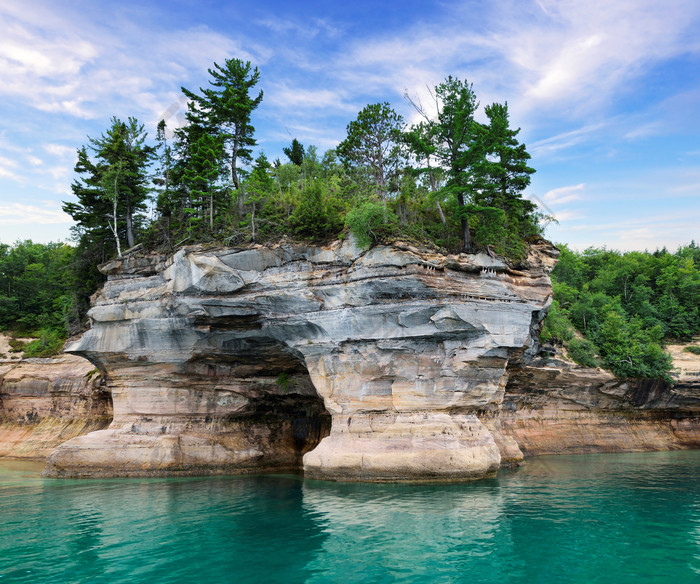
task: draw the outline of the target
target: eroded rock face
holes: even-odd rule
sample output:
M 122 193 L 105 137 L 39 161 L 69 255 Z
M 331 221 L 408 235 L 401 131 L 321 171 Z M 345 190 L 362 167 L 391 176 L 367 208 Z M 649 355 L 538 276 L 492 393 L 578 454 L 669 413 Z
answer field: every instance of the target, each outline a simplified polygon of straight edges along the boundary
M 513 441 L 501 433 L 498 420 L 509 362 L 533 347 L 535 333 L 551 299 L 550 273 L 557 251 L 546 243 L 533 246 L 525 268 L 520 272 L 485 254 L 454 256 L 431 255 L 407 246 L 373 248 L 365 252 L 348 241 L 324 248 L 294 245 L 238 250 L 183 249 L 171 258 L 152 257 L 151 263 L 122 261 L 107 267 L 110 277 L 91 309 L 92 329 L 67 350 L 90 360 L 103 371 L 113 395 L 114 419 L 109 429 L 69 441 L 50 456 L 46 473 L 52 476 L 137 475 L 258 471 L 301 466 L 308 476 L 342 480 L 456 480 L 495 473 L 501 462 L 499 447 L 513 460 L 523 456 Z
M 590 453 L 597 452 L 626 452 L 700 448 L 700 385 L 696 378 L 681 374 L 673 386 L 656 379 L 619 379 L 602 370 L 581 367 L 558 358 L 538 357 L 528 364 L 511 367 L 500 418 L 502 433 L 516 441 L 525 455 Z
M 45 458 L 60 444 L 76 436 L 107 427 L 112 419 L 110 394 L 101 384 L 99 375 L 90 363 L 79 357 L 67 355 L 49 359 L 26 359 L 19 362 L 0 362 L 0 457 L 28 458 L 39 459 Z

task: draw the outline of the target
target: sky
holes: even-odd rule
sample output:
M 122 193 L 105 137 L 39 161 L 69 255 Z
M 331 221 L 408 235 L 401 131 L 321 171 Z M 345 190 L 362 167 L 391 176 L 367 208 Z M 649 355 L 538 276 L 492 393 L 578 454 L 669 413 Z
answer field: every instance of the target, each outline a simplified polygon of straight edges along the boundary
M 346 126 L 366 104 L 387 101 L 410 122 L 418 121 L 404 94 L 427 103 L 429 90 L 450 75 L 470 81 L 482 107 L 494 102 L 508 102 L 511 122 L 531 155 L 535 173 L 526 194 L 559 221 L 547 226 L 546 237 L 580 250 L 593 246 L 620 250 L 674 248 L 700 238 L 700 1 L 694 0 L 524 0 L 293 2 L 258 0 L 80 1 L 0 0 L 0 243 L 31 239 L 36 242 L 70 241 L 71 218 L 61 211 L 61 202 L 75 200 L 70 190 L 77 149 L 108 129 L 111 116 L 138 118 L 154 138 L 156 123 L 163 118 L 172 128 L 182 122 L 186 105 L 180 87 L 195 91 L 209 82 L 208 68 L 229 58 L 248 60 L 259 69 L 263 101 L 252 117 L 259 148 L 273 161 L 294 138 L 323 152 L 344 139 Z

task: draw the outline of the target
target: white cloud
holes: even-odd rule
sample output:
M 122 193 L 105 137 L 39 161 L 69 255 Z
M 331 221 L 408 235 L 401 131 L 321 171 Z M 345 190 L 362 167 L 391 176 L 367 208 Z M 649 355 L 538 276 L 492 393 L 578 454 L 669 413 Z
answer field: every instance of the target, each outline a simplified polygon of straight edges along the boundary
M 0 204 L 0 224 L 47 224 L 72 223 L 72 218 L 57 207 L 56 203 L 49 203 L 43 207 L 18 203 L 11 203 L 9 204 Z
M 661 9 L 655 0 L 543 0 L 538 3 L 542 10 L 541 17 L 523 26 L 522 17 L 524 10 L 511 3 L 513 17 L 505 20 L 503 33 L 495 34 L 503 47 L 504 55 L 517 66 L 524 91 L 524 105 L 529 108 L 548 106 L 572 108 L 582 114 L 593 111 L 656 63 L 672 57 L 687 54 L 694 35 L 692 27 L 700 14 L 700 6 L 694 0 L 670 0 Z
M 59 144 L 53 143 L 48 143 L 43 145 L 44 150 L 53 155 L 58 157 L 65 158 L 73 158 L 76 154 L 76 148 Z
M 584 182 L 580 184 L 556 188 L 548 191 L 543 197 L 543 200 L 550 205 L 558 205 L 580 199 L 585 186 Z
M 345 102 L 345 92 L 328 89 L 306 89 L 286 83 L 273 83 L 268 85 L 268 89 L 265 95 L 266 104 L 270 104 L 275 107 L 286 110 L 314 110 L 331 108 L 337 111 L 345 111 L 357 113 L 362 106 L 358 109 L 357 105 Z
M 583 214 L 579 211 L 564 209 L 554 213 L 554 217 L 557 221 L 561 223 L 567 221 L 583 218 Z
M 548 138 L 539 140 L 534 142 L 530 145 L 529 149 L 533 156 L 541 157 L 551 155 L 560 151 L 580 144 L 588 139 L 594 134 L 605 128 L 603 124 L 598 123 L 584 126 L 575 130 L 570 131 L 557 134 Z

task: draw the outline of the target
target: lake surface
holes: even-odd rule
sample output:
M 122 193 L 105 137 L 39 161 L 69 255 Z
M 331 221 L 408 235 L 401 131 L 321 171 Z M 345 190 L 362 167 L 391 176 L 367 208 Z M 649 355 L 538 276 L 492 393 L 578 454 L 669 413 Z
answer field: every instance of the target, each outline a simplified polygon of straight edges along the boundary
M 183 479 L 65 480 L 40 479 L 38 464 L 0 461 L 0 582 L 55 583 L 292 582 L 531 583 L 700 583 L 700 451 L 685 452 L 533 458 L 521 469 L 501 472 L 497 479 L 446 485 L 383 485 L 324 483 L 287 475 Z

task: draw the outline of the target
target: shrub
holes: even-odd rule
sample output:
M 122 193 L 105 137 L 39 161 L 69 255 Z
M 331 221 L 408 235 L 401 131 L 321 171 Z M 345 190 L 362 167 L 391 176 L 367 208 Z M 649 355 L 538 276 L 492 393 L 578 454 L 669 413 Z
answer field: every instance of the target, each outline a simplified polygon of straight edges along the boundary
M 61 352 L 65 341 L 63 335 L 57 331 L 46 328 L 40 329 L 40 338 L 26 344 L 24 348 L 24 357 L 50 357 Z
M 587 367 L 598 367 L 600 364 L 596 356 L 596 349 L 592 342 L 584 338 L 580 339 L 575 337 L 566 343 L 566 347 L 571 358 L 573 360 L 578 364 Z
M 25 348 L 25 342 L 15 338 L 11 338 L 7 341 L 10 346 L 10 353 L 17 353 L 22 352 Z
M 543 328 L 540 337 L 540 342 L 545 343 L 550 342 L 555 344 L 562 345 L 574 338 L 574 327 L 564 311 L 561 310 L 558 301 L 554 300 L 545 319 Z
M 686 353 L 687 352 L 697 355 L 700 355 L 700 346 L 688 346 L 683 349 Z
M 346 216 L 346 225 L 357 238 L 359 245 L 366 247 L 378 242 L 384 236 L 390 235 L 396 229 L 396 217 L 393 213 L 389 214 L 384 205 L 371 201 L 367 201 L 358 207 L 351 209 Z

